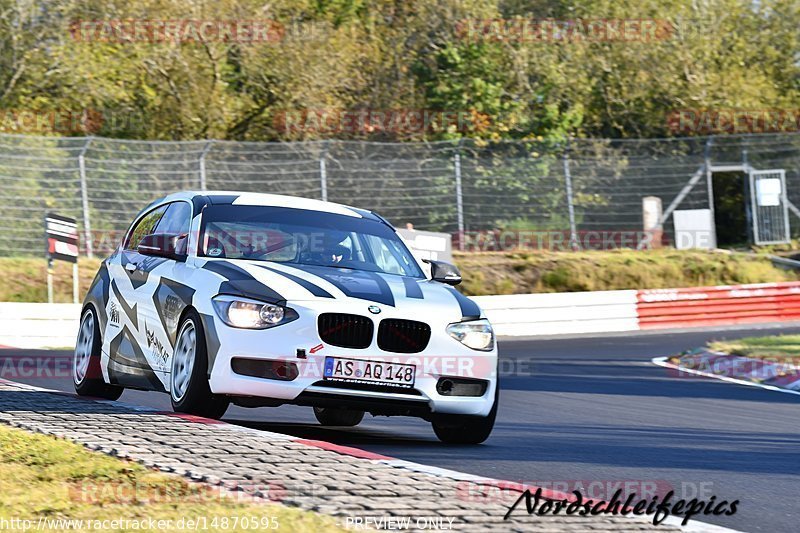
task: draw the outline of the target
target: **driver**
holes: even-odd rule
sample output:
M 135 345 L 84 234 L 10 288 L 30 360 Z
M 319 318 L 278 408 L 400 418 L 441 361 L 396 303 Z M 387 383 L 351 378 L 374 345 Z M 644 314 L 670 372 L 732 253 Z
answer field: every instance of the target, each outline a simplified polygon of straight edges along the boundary
M 331 262 L 335 264 L 350 259 L 350 250 L 345 246 L 340 244 L 332 247 L 324 253 L 323 260 Z
M 350 249 L 341 243 L 348 238 L 347 233 L 337 232 L 331 232 L 324 235 L 320 252 L 314 254 L 314 259 L 323 264 L 337 264 L 350 259 L 351 253 Z

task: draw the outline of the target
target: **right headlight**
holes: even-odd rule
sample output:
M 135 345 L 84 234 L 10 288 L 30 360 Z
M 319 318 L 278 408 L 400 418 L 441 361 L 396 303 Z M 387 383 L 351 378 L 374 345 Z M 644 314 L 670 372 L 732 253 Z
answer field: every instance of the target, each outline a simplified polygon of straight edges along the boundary
M 456 323 L 447 326 L 447 331 L 449 335 L 471 349 L 483 351 L 491 351 L 494 347 L 494 336 L 492 327 L 487 319 L 476 320 Z
M 220 295 L 212 299 L 213 305 L 219 317 L 227 324 L 232 327 L 248 329 L 266 329 L 290 322 L 298 318 L 298 314 L 293 309 L 286 307 L 228 295 Z

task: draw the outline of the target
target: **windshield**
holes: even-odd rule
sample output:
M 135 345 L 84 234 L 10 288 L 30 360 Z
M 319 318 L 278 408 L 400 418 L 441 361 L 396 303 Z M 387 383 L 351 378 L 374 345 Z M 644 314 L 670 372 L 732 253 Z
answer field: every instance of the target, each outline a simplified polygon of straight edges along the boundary
M 259 260 L 293 264 L 323 266 L 361 270 L 421 278 L 425 277 L 412 255 L 394 231 L 382 222 L 365 218 L 316 211 L 278 207 L 223 205 L 210 205 L 203 212 L 199 256 L 217 258 Z

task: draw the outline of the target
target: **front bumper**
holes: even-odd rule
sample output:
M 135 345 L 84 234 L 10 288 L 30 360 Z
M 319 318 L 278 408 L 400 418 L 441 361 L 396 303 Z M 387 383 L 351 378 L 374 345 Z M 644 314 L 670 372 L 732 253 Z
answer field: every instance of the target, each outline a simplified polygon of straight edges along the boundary
M 210 389 L 215 393 L 250 399 L 269 399 L 279 403 L 356 408 L 376 414 L 406 414 L 425 417 L 434 414 L 488 415 L 494 403 L 497 381 L 497 351 L 483 352 L 468 348 L 446 334 L 445 325 L 429 321 L 433 330 L 429 344 L 424 351 L 414 354 L 403 354 L 384 351 L 378 348 L 374 338 L 370 347 L 363 349 L 347 349 L 324 344 L 319 337 L 316 323 L 318 314 L 334 309 L 318 308 L 310 309 L 289 303 L 301 315 L 298 319 L 286 325 L 264 330 L 251 330 L 231 328 L 214 315 L 214 327 L 219 347 L 214 357 L 210 375 Z M 361 390 L 360 386 L 327 382 L 322 378 L 326 356 L 411 364 L 417 368 L 414 388 L 388 391 Z M 297 365 L 298 375 L 293 381 L 282 381 L 238 374 L 233 371 L 231 361 L 238 357 L 252 359 L 290 362 Z M 480 379 L 488 384 L 482 396 L 456 396 L 439 394 L 437 384 L 442 377 Z M 296 357 L 298 349 L 305 350 L 306 359 Z M 403 318 L 387 314 L 386 318 Z M 340 303 L 335 310 L 342 310 Z

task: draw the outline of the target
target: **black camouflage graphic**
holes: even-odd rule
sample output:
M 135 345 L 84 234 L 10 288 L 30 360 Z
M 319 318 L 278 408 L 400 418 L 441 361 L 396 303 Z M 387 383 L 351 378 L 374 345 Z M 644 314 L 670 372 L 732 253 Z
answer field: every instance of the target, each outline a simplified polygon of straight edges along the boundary
M 102 262 L 94 279 L 88 290 L 84 301 L 84 305 L 88 303 L 94 303 L 97 308 L 100 312 L 97 313 L 99 320 L 100 331 L 104 331 L 106 326 L 107 319 L 106 314 L 102 311 L 106 306 L 109 300 L 110 278 L 107 266 L 107 260 Z
M 403 280 L 406 292 L 406 298 L 424 299 L 421 287 L 416 279 L 408 277 L 403 277 Z
M 443 287 L 451 293 L 459 304 L 462 314 L 463 320 L 480 318 L 481 312 L 477 304 L 470 299 L 463 295 L 456 289 L 447 285 Z
M 131 283 L 134 290 L 138 289 L 142 286 L 147 283 L 151 271 L 162 264 L 169 259 L 160 257 L 144 256 L 137 253 L 127 253 L 123 252 L 120 257 L 123 269 Z M 134 263 L 138 267 L 133 272 L 129 271 L 124 267 L 129 263 Z
M 186 307 L 191 305 L 195 293 L 195 289 L 175 281 L 162 277 L 157 289 L 154 293 L 152 298 L 158 315 L 165 332 L 172 347 L 174 348 L 176 340 L 179 319 Z
M 211 271 L 221 276 L 226 279 L 221 284 L 219 290 L 219 294 L 227 294 L 262 300 L 271 303 L 285 302 L 285 298 L 269 287 L 254 279 L 253 276 L 243 269 L 239 267 L 224 261 L 207 261 L 202 268 Z
M 216 357 L 220 347 L 220 344 L 216 329 L 214 325 L 214 318 L 210 315 L 204 314 L 200 314 L 203 328 L 206 337 L 207 345 L 208 371 L 208 376 L 210 377 Z
M 163 385 L 149 365 L 144 354 L 127 326 L 123 326 L 122 330 L 110 341 L 110 358 L 108 367 L 109 379 L 111 383 L 133 388 L 162 391 L 166 391 Z
M 388 283 L 379 275 L 372 272 L 353 270 L 334 269 L 320 266 L 306 265 L 294 265 L 298 269 L 323 279 L 334 285 L 348 297 L 358 298 L 391 306 L 395 305 L 394 297 Z
M 314 295 L 314 296 L 326 298 L 334 298 L 332 295 L 321 287 L 311 282 L 293 274 L 264 265 L 257 265 L 260 267 L 289 279 L 303 287 Z
M 126 314 L 131 323 L 136 330 L 139 330 L 137 310 L 137 303 L 129 307 L 127 302 L 123 297 L 119 289 L 115 280 L 111 280 L 111 287 L 114 295 L 118 301 L 122 309 Z

